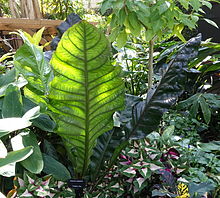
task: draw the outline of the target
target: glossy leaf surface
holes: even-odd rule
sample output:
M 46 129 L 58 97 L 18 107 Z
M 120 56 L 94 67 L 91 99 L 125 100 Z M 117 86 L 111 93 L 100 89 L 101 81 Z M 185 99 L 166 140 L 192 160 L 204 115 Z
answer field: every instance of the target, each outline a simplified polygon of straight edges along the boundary
M 197 36 L 189 41 L 177 54 L 173 61 L 172 60 L 163 73 L 162 79 L 160 81 L 154 88 L 148 91 L 147 97 L 146 101 L 143 101 L 136 104 L 132 110 L 132 119 L 125 124 L 124 129 L 125 131 L 130 137 L 135 139 L 144 137 L 158 127 L 161 118 L 164 113 L 175 103 L 177 99 L 182 93 L 184 89 L 185 72 L 184 69 L 187 69 L 188 63 L 191 60 L 197 55 L 197 50 L 200 44 L 201 40 L 201 36 Z
M 53 56 L 51 61 L 54 71 L 54 78 L 50 85 L 51 90 L 49 95 L 50 103 L 51 115 L 58 125 L 57 133 L 62 137 L 66 145 L 68 152 L 73 154 L 71 160 L 75 165 L 75 171 L 81 175 L 84 175 L 89 164 L 91 154 L 92 150 L 96 143 L 96 139 L 103 133 L 113 128 L 113 121 L 112 117 L 113 113 L 123 107 L 123 101 L 124 87 L 121 77 L 120 79 L 121 68 L 112 66 L 109 59 L 109 44 L 104 35 L 92 25 L 84 21 L 82 21 L 67 30 L 64 34 Z

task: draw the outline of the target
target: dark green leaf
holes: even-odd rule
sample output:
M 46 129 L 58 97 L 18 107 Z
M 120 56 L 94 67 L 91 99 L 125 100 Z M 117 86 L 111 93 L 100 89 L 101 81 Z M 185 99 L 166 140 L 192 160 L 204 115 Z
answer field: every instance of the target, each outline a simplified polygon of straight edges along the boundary
M 196 118 L 197 115 L 199 110 L 199 105 L 198 101 L 195 100 L 192 105 L 190 109 L 190 114 L 192 118 Z
M 52 175 L 55 179 L 63 181 L 68 181 L 66 180 L 71 179 L 71 176 L 67 168 L 62 164 L 52 157 L 48 155 L 43 153 L 44 166 L 43 171 L 44 173 Z
M 93 151 L 93 157 L 92 155 L 90 166 L 91 164 L 91 170 L 90 174 L 92 178 L 94 181 L 99 174 L 100 172 L 100 169 L 106 165 L 105 162 L 111 158 L 116 148 L 122 143 L 124 135 L 118 128 L 114 128 L 114 129 L 101 135 L 98 139 L 97 144 Z
M 199 104 L 200 102 L 200 107 L 201 107 L 204 119 L 207 124 L 210 122 L 211 116 L 211 111 L 208 104 L 206 102 L 204 98 L 202 97 L 200 97 Z
M 200 96 L 200 94 L 194 94 L 194 95 L 185 100 L 178 103 L 177 108 L 178 109 L 184 109 L 191 106 L 195 101 L 197 101 Z
M 52 157 L 57 160 L 58 160 L 58 156 L 55 148 L 52 143 L 49 142 L 45 139 L 44 138 L 43 145 L 43 152 L 48 155 Z
M 132 114 L 132 118 L 124 127 L 125 132 L 133 138 L 140 138 L 144 137 L 158 127 L 160 120 L 162 116 L 176 101 L 178 97 L 182 93 L 184 89 L 185 79 L 185 74 L 184 69 L 186 69 L 188 65 L 188 61 L 193 58 L 197 55 L 197 50 L 200 44 L 201 40 L 201 35 L 190 40 L 177 54 L 174 60 L 171 61 L 167 68 L 167 69 L 159 83 L 152 89 L 148 91 L 146 102 L 140 102 L 133 107 Z
M 33 120 L 32 121 L 32 125 L 37 127 L 44 131 L 53 132 L 56 126 L 55 122 L 47 115 L 45 114 L 40 114 L 40 116 Z M 23 98 L 24 111 L 26 112 L 32 108 L 36 107 L 37 105 L 30 100 L 24 97 Z
M 3 118 L 16 117 L 22 117 L 23 113 L 23 110 L 22 99 L 20 91 L 18 87 L 13 85 L 9 85 L 7 89 L 5 94 L 6 94 L 3 101 L 2 112 L 2 116 Z

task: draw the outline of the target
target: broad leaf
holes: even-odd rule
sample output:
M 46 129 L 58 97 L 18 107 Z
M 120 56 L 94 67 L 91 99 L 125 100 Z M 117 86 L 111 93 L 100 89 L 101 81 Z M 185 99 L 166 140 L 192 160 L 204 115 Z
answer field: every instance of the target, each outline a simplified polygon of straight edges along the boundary
M 4 166 L 8 164 L 18 162 L 23 160 L 30 156 L 33 152 L 33 148 L 32 146 L 28 146 L 28 147 L 21 149 L 21 150 L 9 152 L 7 156 L 5 158 L 1 158 L 0 161 L 0 167 Z
M 159 124 L 160 120 L 162 116 L 176 101 L 178 97 L 183 93 L 184 87 L 185 74 L 184 69 L 186 69 L 189 61 L 197 55 L 197 50 L 200 44 L 201 40 L 201 36 L 192 39 L 179 51 L 174 60 L 172 60 L 163 73 L 163 75 L 159 83 L 152 89 L 148 91 L 147 97 L 146 101 L 143 101 L 136 104 L 132 111 L 132 119 L 125 124 L 124 129 L 127 134 L 133 138 L 142 138 L 157 128 Z
M 2 112 L 2 114 L 3 118 L 16 117 L 21 117 L 23 114 L 23 108 L 21 95 L 20 91 L 18 87 L 13 85 L 9 85 L 6 91 L 6 94 L 3 101 Z
M 106 38 L 99 30 L 89 23 L 82 21 L 67 30 L 64 34 L 52 58 L 51 63 L 53 67 L 55 76 L 50 86 L 51 90 L 49 95 L 50 103 L 51 115 L 58 125 L 57 133 L 62 137 L 69 153 L 72 153 L 71 160 L 75 165 L 75 172 L 84 175 L 89 164 L 93 149 L 96 144 L 96 139 L 105 132 L 113 129 L 113 121 L 112 117 L 113 113 L 123 107 L 124 86 L 121 77 L 120 79 L 121 68 L 112 66 L 109 59 L 109 44 Z
M 52 157 L 46 154 L 43 154 L 44 166 L 43 171 L 44 173 L 52 175 L 55 179 L 63 181 L 68 181 L 66 180 L 71 179 L 71 176 L 67 168 L 62 164 Z
M 11 139 L 11 141 L 12 147 L 14 151 L 21 149 L 28 146 L 32 146 L 33 148 L 33 154 L 29 157 L 20 163 L 27 169 L 27 170 L 33 173 L 38 174 L 43 170 L 43 161 L 42 154 L 39 147 L 38 142 L 34 133 L 30 132 L 24 132 L 20 133 Z

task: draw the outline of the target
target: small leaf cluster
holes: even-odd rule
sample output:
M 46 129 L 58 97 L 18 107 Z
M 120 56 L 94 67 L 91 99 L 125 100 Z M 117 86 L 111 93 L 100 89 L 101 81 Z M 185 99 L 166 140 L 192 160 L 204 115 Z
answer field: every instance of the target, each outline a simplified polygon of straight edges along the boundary
M 62 197 L 74 197 L 74 194 L 71 189 L 67 188 L 67 187 L 66 183 L 59 181 L 55 180 L 51 175 L 47 175 L 43 177 L 37 177 L 36 175 L 29 173 L 25 172 L 23 176 L 23 178 L 15 177 L 14 180 L 14 189 L 9 192 L 7 196 L 10 197 L 15 197 L 13 196 L 20 197 L 51 197 L 55 198 Z
M 217 111 L 220 107 L 220 96 L 214 94 L 204 93 L 198 93 L 185 100 L 180 102 L 177 107 L 179 109 L 190 109 L 190 115 L 192 118 L 196 118 L 196 117 L 200 111 L 201 108 L 201 110 L 204 121 L 208 124 L 210 123 L 211 117 L 213 111 Z
M 191 29 L 196 28 L 199 18 L 204 11 L 202 10 L 202 6 L 206 6 L 211 9 L 212 5 L 208 0 L 180 0 L 176 1 L 170 0 L 162 0 L 158 1 L 152 0 L 146 1 L 140 0 L 136 1 L 130 0 L 104 0 L 101 9 L 101 13 L 104 14 L 108 9 L 112 9 L 111 21 L 110 26 L 112 30 L 110 37 L 111 41 L 117 41 L 119 47 L 124 46 L 130 34 L 136 37 L 140 36 L 143 27 L 145 32 L 146 42 L 156 37 L 161 39 L 165 35 L 170 34 L 178 37 L 182 40 L 185 41 L 185 40 L 181 33 L 185 26 Z M 190 11 L 188 15 L 181 9 L 179 5 L 181 5 L 185 10 Z

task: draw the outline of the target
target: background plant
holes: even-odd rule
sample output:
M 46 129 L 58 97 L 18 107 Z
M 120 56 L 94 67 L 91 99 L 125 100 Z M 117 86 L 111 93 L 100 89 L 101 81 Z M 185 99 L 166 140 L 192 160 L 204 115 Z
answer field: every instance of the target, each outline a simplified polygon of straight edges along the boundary
M 173 1 L 164 0 L 162 1 L 140 1 L 120 0 L 116 2 L 113 0 L 104 0 L 101 9 L 101 13 L 104 14 L 108 9 L 112 8 L 111 21 L 110 26 L 112 30 L 111 31 L 110 40 L 116 40 L 119 48 L 123 47 L 126 43 L 128 39 L 128 35 L 132 35 L 136 37 L 140 36 L 142 29 L 144 29 L 145 36 L 145 40 L 149 43 L 149 51 L 148 74 L 148 85 L 150 89 L 153 84 L 153 60 L 154 42 L 159 39 L 160 41 L 165 35 L 175 36 L 179 37 L 182 41 L 186 41 L 185 40 L 181 33 L 185 26 L 191 29 L 195 28 L 199 19 L 203 11 L 201 7 L 205 5 L 211 9 L 212 5 L 209 1 L 204 0 L 198 1 L 194 0 L 188 1 L 189 0 Z M 190 14 L 184 13 L 179 7 L 180 4 L 185 10 L 190 10 Z M 206 19 L 206 21 L 211 23 L 217 25 L 209 20 Z

